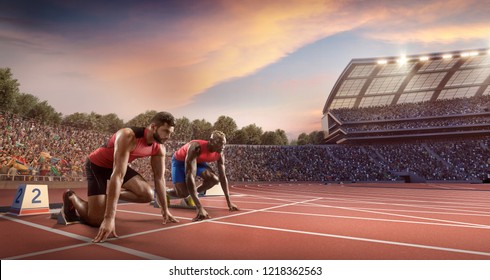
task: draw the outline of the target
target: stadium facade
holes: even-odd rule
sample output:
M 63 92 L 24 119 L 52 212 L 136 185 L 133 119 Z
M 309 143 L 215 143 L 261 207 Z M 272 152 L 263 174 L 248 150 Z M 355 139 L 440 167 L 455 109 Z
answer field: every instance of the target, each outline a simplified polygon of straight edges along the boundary
M 326 136 L 325 140 L 326 144 L 357 143 L 371 143 L 391 141 L 400 141 L 429 138 L 436 138 L 486 136 L 490 135 L 490 49 L 485 49 L 468 50 L 405 56 L 401 57 L 382 57 L 351 60 L 335 84 L 323 108 L 322 126 Z M 425 106 L 432 113 L 416 112 L 415 105 Z M 384 114 L 383 110 L 394 111 L 413 111 L 407 114 Z M 431 110 L 438 107 L 447 108 L 456 108 L 456 110 Z M 345 117 L 356 114 L 356 118 Z M 470 110 L 464 109 L 469 106 L 473 108 Z

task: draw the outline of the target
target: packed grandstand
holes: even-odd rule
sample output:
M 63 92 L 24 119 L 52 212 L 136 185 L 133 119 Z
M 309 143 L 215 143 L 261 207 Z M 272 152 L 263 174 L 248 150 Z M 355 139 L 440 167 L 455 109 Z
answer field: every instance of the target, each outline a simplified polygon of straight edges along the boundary
M 428 180 L 451 180 L 480 181 L 488 175 L 490 168 L 490 137 L 480 137 L 472 139 L 427 141 L 408 143 L 352 145 L 263 146 L 259 145 L 227 145 L 225 150 L 227 174 L 230 181 L 319 181 L 323 182 L 356 181 L 386 181 L 401 180 L 394 172 L 405 171 L 412 172 Z M 0 115 L 1 126 L 6 128 L 0 135 L 0 171 L 2 180 L 45 180 L 68 181 L 84 179 L 84 163 L 88 154 L 103 143 L 110 135 L 102 133 L 64 126 L 52 126 L 39 123 L 34 120 L 25 120 L 6 113 Z M 151 180 L 151 170 L 148 160 L 139 159 L 131 164 L 147 179 Z M 170 140 L 167 145 L 167 169 L 170 165 L 170 156 L 182 143 Z M 167 180 L 171 180 L 169 169 L 166 173 Z
M 387 181 L 403 180 L 400 174 L 411 174 L 425 180 L 482 182 L 490 177 L 490 56 L 487 50 L 470 51 L 432 54 L 399 58 L 380 58 L 352 60 L 337 81 L 324 107 L 322 123 L 326 136 L 324 145 L 267 146 L 263 145 L 227 145 L 225 150 L 226 162 L 226 172 L 230 181 L 301 181 L 334 182 Z M 0 127 L 4 128 L 0 133 L 0 180 L 54 180 L 61 181 L 84 180 L 84 164 L 88 154 L 103 143 L 110 135 L 105 133 L 66 126 L 50 125 L 4 112 L 0 114 Z M 151 180 L 151 170 L 148 159 L 132 162 L 132 167 L 138 170 L 146 179 Z M 184 143 L 173 140 L 167 142 L 167 170 L 172 153 Z M 169 169 L 166 173 L 167 180 L 171 181 Z

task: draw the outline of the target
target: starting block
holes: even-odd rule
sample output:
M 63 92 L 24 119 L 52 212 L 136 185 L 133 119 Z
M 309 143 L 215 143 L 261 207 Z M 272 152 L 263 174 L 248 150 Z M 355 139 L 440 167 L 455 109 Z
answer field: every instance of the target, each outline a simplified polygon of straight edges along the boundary
M 177 205 L 176 203 L 172 204 L 172 200 L 170 200 L 170 202 L 168 206 L 170 208 L 189 209 L 196 209 L 196 206 L 190 206 L 185 203 L 183 199 L 174 199 L 174 201 L 179 201 L 179 203 Z M 154 208 L 160 208 L 160 204 L 158 202 L 156 198 L 155 198 L 153 202 L 152 201 Z
M 218 183 L 218 184 L 209 189 L 205 191 L 203 196 L 224 196 L 224 193 L 220 183 Z
M 49 205 L 48 186 L 44 185 L 22 184 L 18 188 L 9 212 L 9 213 L 20 216 L 26 215 L 45 214 L 50 214 Z
M 51 215 L 51 219 L 53 219 L 57 220 L 57 224 L 64 225 L 68 225 L 80 223 L 82 222 L 79 220 L 71 222 L 68 222 L 65 218 L 61 211 L 62 210 L 61 208 L 60 212 L 56 213 L 52 213 Z

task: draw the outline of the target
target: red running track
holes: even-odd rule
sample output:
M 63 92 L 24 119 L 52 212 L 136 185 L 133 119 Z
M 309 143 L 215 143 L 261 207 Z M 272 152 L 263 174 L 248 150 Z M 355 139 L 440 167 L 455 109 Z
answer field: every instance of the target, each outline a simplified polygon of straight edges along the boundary
M 147 204 L 119 204 L 115 227 L 120 237 L 101 244 L 90 243 L 99 229 L 80 224 L 66 226 L 59 225 L 46 214 L 21 217 L 0 213 L 0 259 L 70 259 L 83 260 L 104 259 L 245 260 L 405 260 L 437 259 L 442 260 L 490 259 L 490 187 L 486 185 L 461 184 L 367 184 L 333 185 L 298 183 L 232 185 L 232 199 L 242 210 L 238 212 L 228 212 L 224 197 L 203 197 L 202 201 L 212 218 L 201 222 L 191 222 L 196 210 L 172 209 L 172 213 L 180 219 L 180 223 L 162 225 L 159 209 Z M 15 190 L 0 190 L 2 205 L 9 205 L 15 194 Z M 61 189 L 49 189 L 50 202 L 61 202 Z M 76 191 L 83 195 L 84 189 Z

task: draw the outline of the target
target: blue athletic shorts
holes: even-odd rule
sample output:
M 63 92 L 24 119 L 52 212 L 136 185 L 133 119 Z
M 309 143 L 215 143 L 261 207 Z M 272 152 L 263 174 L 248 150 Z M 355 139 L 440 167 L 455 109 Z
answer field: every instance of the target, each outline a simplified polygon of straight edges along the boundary
M 177 160 L 172 155 L 172 161 L 171 172 L 172 180 L 173 184 L 178 183 L 185 183 L 185 163 L 186 162 Z M 194 175 L 200 176 L 204 170 L 205 170 L 210 167 L 205 163 L 197 163 L 197 174 Z

